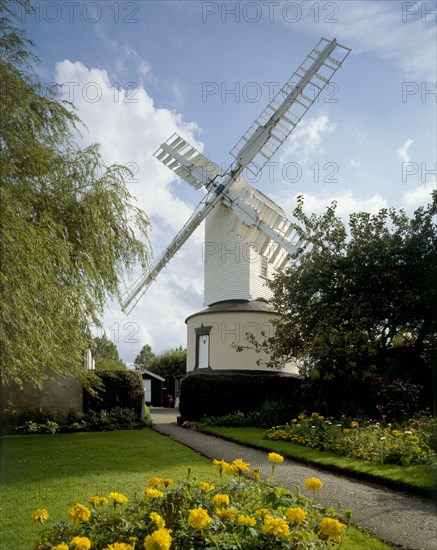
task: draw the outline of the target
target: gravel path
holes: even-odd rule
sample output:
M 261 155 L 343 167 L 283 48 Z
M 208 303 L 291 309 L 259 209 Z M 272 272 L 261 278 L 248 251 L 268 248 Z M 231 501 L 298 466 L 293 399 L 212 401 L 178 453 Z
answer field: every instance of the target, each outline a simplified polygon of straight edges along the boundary
M 437 550 L 437 519 L 435 503 L 390 490 L 329 473 L 310 466 L 304 466 L 287 459 L 275 469 L 275 479 L 279 485 L 293 491 L 297 486 L 304 487 L 306 478 L 313 476 L 320 478 L 325 485 L 319 495 L 322 506 L 336 506 L 340 503 L 342 510 L 351 508 L 353 523 L 362 526 L 382 539 L 408 550 Z M 198 432 L 179 427 L 176 423 L 177 410 L 171 409 L 151 410 L 155 429 L 209 458 L 223 459 L 229 462 L 241 457 L 253 467 L 260 468 L 262 475 L 268 477 L 271 470 L 266 458 L 266 452 L 253 449 Z

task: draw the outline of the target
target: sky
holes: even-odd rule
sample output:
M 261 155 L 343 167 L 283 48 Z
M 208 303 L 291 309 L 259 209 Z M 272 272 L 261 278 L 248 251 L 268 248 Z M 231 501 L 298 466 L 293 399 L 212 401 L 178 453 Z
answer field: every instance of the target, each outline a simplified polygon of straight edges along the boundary
M 249 182 L 277 202 L 291 219 L 297 195 L 304 195 L 306 213 L 321 213 L 335 199 L 338 203 L 337 211 L 346 221 L 348 214 L 358 211 L 375 212 L 384 207 L 404 208 L 408 213 L 429 202 L 431 191 L 436 187 L 437 63 L 437 3 L 392 0 L 290 1 L 234 1 L 146 0 L 128 1 L 46 0 L 33 2 L 34 12 L 26 15 L 19 7 L 13 7 L 29 37 L 36 43 L 40 63 L 36 70 L 46 85 L 61 84 L 60 96 L 74 103 L 86 128 L 78 139 L 81 145 L 99 142 L 105 164 L 126 163 L 134 174 L 125 183 L 151 221 L 150 238 L 154 258 L 160 255 L 206 193 L 193 189 L 152 156 L 161 143 L 177 132 L 217 164 L 228 167 L 233 160 L 229 152 L 291 75 L 321 38 L 333 39 L 352 50 L 332 81 L 273 158 L 271 164 L 256 179 L 247 174 Z M 128 317 L 117 303 L 109 302 L 98 335 L 104 331 L 116 345 L 123 360 L 131 363 L 146 343 L 157 353 L 186 344 L 186 317 L 203 309 L 203 256 L 204 226 L 199 227 L 149 289 Z

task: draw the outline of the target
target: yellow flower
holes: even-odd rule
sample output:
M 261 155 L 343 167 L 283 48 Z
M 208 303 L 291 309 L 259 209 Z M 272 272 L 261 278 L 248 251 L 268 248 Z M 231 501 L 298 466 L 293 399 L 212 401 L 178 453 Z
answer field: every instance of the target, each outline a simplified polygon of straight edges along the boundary
M 241 459 L 237 459 L 232 462 L 232 465 L 238 474 L 241 475 L 242 472 L 249 472 L 249 464 L 245 462 L 240 458 Z
M 266 517 L 262 529 L 262 534 L 270 536 L 275 536 L 279 538 L 285 538 L 290 536 L 290 532 L 289 527 L 285 520 L 281 518 Z
M 236 473 L 236 469 L 234 465 L 226 462 L 224 462 L 223 467 L 222 469 L 225 474 L 229 475 L 233 475 Z
M 199 485 L 200 490 L 205 492 L 209 492 L 214 490 L 215 488 L 215 486 L 206 482 L 201 482 Z
M 47 510 L 45 509 L 38 509 L 32 514 L 31 518 L 33 522 L 37 522 L 40 521 L 41 523 L 49 518 L 49 514 Z
M 124 504 L 128 502 L 128 498 L 124 495 L 120 493 L 116 492 L 112 492 L 109 494 L 109 498 L 115 503 L 113 504 Z
M 286 516 L 289 522 L 295 524 L 303 522 L 308 514 L 306 511 L 299 507 L 295 507 L 293 508 L 289 508 L 286 512 Z
M 263 508 L 256 510 L 256 515 L 264 517 L 266 517 L 270 516 L 270 511 L 266 508 Z
M 268 461 L 272 463 L 281 463 L 284 461 L 284 457 L 276 453 L 272 452 L 268 454 Z
M 226 508 L 217 508 L 215 509 L 215 513 L 220 519 L 225 520 L 230 520 L 234 519 L 235 515 L 232 509 L 228 507 Z
M 164 496 L 164 494 L 163 492 L 153 488 L 147 488 L 145 491 L 145 496 L 152 499 L 157 498 Z
M 317 478 L 313 477 L 309 477 L 306 481 L 305 485 L 307 490 L 310 490 L 315 492 L 319 490 L 323 487 L 323 483 Z
M 134 546 L 131 545 L 126 543 L 121 543 L 117 542 L 112 544 L 111 544 L 104 548 L 104 550 L 134 550 Z
M 256 519 L 248 516 L 240 515 L 239 517 L 238 515 L 237 521 L 238 525 L 244 526 L 253 527 L 256 525 Z
M 53 550 L 69 550 L 69 546 L 68 545 L 64 543 L 61 543 L 54 546 L 50 549 Z
M 155 523 L 159 530 L 160 529 L 165 527 L 165 520 L 157 513 L 153 511 L 152 511 L 149 516 L 151 520 Z
M 95 496 L 90 498 L 89 497 L 88 502 L 91 504 L 95 506 L 101 506 L 109 504 L 108 503 L 108 501 L 105 497 Z
M 343 428 L 343 433 L 346 434 L 350 432 L 351 430 L 349 428 L 345 428 L 344 430 Z
M 207 511 L 202 508 L 197 508 L 195 509 L 189 510 L 189 514 L 188 521 L 189 524 L 196 529 L 202 529 L 206 527 L 211 521 L 211 517 L 208 515 Z
M 224 468 L 224 465 L 228 463 L 222 459 L 222 460 L 213 459 L 213 464 L 221 474 Z
M 171 545 L 172 541 L 171 534 L 171 530 L 161 528 L 146 536 L 144 543 L 145 550 L 170 550 Z
M 167 487 L 172 484 L 174 483 L 172 479 L 168 479 L 168 478 L 163 480 L 164 486 Z
M 260 472 L 259 468 L 254 468 L 252 471 L 251 477 L 256 481 L 258 481 L 260 478 Z
M 325 535 L 336 542 L 337 542 L 338 538 L 341 534 L 343 530 L 346 526 L 339 521 L 335 519 L 329 518 L 325 518 L 321 520 L 319 526 L 319 530 Z
M 216 506 L 229 505 L 230 501 L 230 499 L 228 495 L 226 494 L 218 494 L 214 496 L 213 495 L 212 501 Z
M 85 537 L 75 536 L 70 542 L 70 547 L 75 550 L 89 550 L 91 546 L 91 542 L 89 538 Z
M 85 506 L 81 504 L 77 503 L 77 504 L 68 510 L 68 516 L 75 521 L 78 521 L 85 522 L 89 520 L 91 515 L 91 510 Z
M 148 480 L 148 487 L 156 487 L 160 485 L 163 481 L 161 478 L 157 477 L 153 477 Z

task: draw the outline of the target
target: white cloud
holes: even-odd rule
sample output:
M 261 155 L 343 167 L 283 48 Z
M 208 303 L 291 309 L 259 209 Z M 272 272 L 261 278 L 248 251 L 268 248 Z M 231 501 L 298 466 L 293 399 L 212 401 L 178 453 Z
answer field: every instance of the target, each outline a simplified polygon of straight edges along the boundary
M 408 210 L 413 210 L 421 206 L 425 206 L 431 202 L 431 195 L 432 191 L 437 189 L 437 185 L 435 182 L 431 182 L 406 191 L 402 195 L 402 203 L 404 207 Z
M 301 4 L 303 17 L 300 23 L 305 30 L 318 37 L 335 35 L 339 43 L 351 48 L 354 54 L 371 52 L 380 58 L 387 59 L 399 65 L 407 78 L 426 80 L 430 82 L 435 81 L 435 16 L 431 12 L 425 18 L 409 16 L 405 11 L 406 2 L 385 2 L 378 0 L 360 0 L 350 1 L 340 0 L 321 7 L 318 11 L 308 7 L 306 2 Z M 435 9 L 431 1 L 428 10 Z M 419 11 L 425 2 L 418 3 Z
M 375 213 L 382 208 L 387 207 L 387 203 L 384 198 L 377 194 L 367 198 L 359 199 L 353 196 L 352 190 L 346 190 L 339 194 L 325 195 L 321 194 L 317 196 L 309 193 L 301 193 L 304 198 L 304 211 L 309 214 L 314 213 L 319 214 L 323 213 L 326 209 L 333 201 L 337 201 L 337 207 L 336 211 L 338 216 L 346 220 L 351 213 L 363 211 L 371 213 Z
M 135 172 L 133 179 L 127 182 L 130 191 L 137 198 L 138 206 L 146 212 L 152 222 L 150 235 L 155 257 L 159 256 L 192 213 L 194 206 L 175 195 L 172 183 L 176 178 L 172 172 L 152 156 L 154 151 L 176 131 L 201 151 L 203 146 L 193 137 L 198 127 L 193 123 L 186 123 L 180 114 L 163 108 L 156 108 L 152 98 L 141 85 L 130 96 L 128 91 L 111 89 L 108 74 L 103 70 L 86 67 L 83 63 L 66 60 L 56 65 L 56 81 L 64 85 L 64 91 L 78 108 L 78 115 L 88 128 L 83 133 L 83 145 L 95 142 L 100 143 L 102 156 L 106 164 L 120 163 L 129 165 Z M 200 227 L 162 272 L 128 317 L 122 312 L 117 304 L 111 304 L 103 321 L 106 334 L 115 339 L 121 355 L 127 361 L 132 361 L 145 343 L 150 344 L 155 352 L 181 345 L 185 346 L 185 331 L 184 318 L 203 307 L 203 269 L 201 247 L 203 240 L 203 231 Z M 198 200 L 202 198 L 200 190 Z
M 330 122 L 328 116 L 324 114 L 314 118 L 303 119 L 291 135 L 289 139 L 284 143 L 279 161 L 281 165 L 287 163 L 290 159 L 294 161 L 297 160 L 301 163 L 307 162 L 309 155 L 315 153 L 323 154 L 322 140 L 325 134 L 330 134 L 334 132 L 336 128 L 336 124 Z
M 409 150 L 410 146 L 415 142 L 411 139 L 407 139 L 404 144 L 395 151 L 396 154 L 401 161 L 405 163 L 410 162 Z

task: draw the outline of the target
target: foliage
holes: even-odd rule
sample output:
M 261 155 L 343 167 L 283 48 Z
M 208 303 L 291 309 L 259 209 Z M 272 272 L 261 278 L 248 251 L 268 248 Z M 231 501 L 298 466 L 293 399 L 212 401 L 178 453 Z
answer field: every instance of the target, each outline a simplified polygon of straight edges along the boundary
M 145 344 L 137 356 L 134 361 L 135 370 L 142 371 L 151 369 L 149 368 L 156 355 L 153 353 L 150 344 Z
M 304 244 L 295 256 L 293 265 L 278 274 L 270 285 L 273 292 L 272 307 L 283 316 L 275 321 L 276 331 L 274 335 L 258 342 L 253 338 L 250 344 L 258 350 L 270 353 L 269 366 L 280 366 L 292 358 L 299 358 L 302 373 L 311 382 L 315 397 L 339 402 L 356 399 L 351 390 L 359 389 L 362 380 L 384 362 L 384 353 L 400 343 L 407 345 L 430 362 L 437 349 L 437 293 L 437 233 L 436 228 L 437 192 L 433 192 L 431 205 L 419 208 L 410 219 L 403 210 L 383 209 L 373 215 L 362 212 L 350 215 L 348 228 L 336 214 L 336 202 L 332 203 L 321 216 L 304 214 L 302 196 L 294 212 L 296 232 Z
M 382 384 L 376 394 L 377 407 L 380 411 L 384 420 L 393 421 L 400 421 L 405 420 L 418 410 L 419 398 L 422 390 L 422 386 L 401 380 L 395 380 L 389 384 Z
M 236 427 L 241 426 L 266 427 L 285 423 L 290 416 L 290 408 L 280 402 L 267 400 L 263 403 L 258 411 L 251 411 L 244 413 L 240 411 L 217 417 L 202 417 L 201 422 L 207 426 L 232 426 Z
M 421 464 L 437 465 L 437 454 L 432 448 L 431 430 L 424 429 L 429 419 L 425 418 L 411 420 L 401 425 L 396 426 L 381 424 L 377 422 L 342 418 L 341 420 L 327 419 L 317 413 L 312 413 L 309 417 L 302 413 L 289 424 L 269 429 L 265 435 L 266 439 L 292 441 L 311 448 L 384 464 L 396 464 L 400 465 Z M 436 423 L 431 420 L 429 425 L 436 427 Z
M 149 223 L 145 214 L 135 206 L 124 182 L 131 172 L 122 165 L 104 166 L 97 144 L 80 150 L 75 141 L 80 122 L 71 104 L 58 99 L 59 89 L 41 83 L 33 68 L 38 59 L 29 51 L 35 46 L 15 24 L 16 14 L 21 12 L 13 3 L 2 0 L 1 34 L 0 39 L 1 125 L 0 131 L 2 176 L 1 185 L 1 261 L 0 281 L 2 314 L 0 329 L 2 368 L 2 383 L 21 386 L 26 380 L 41 388 L 45 379 L 74 371 L 81 376 L 82 351 L 90 346 L 90 325 L 98 325 L 107 297 L 120 299 L 119 278 L 140 262 L 145 269 L 148 263 L 147 231 Z M 28 2 L 21 0 L 20 5 L 30 10 Z
M 48 524 L 49 511 L 41 509 L 34 513 L 33 519 L 44 526 L 34 550 L 51 550 L 55 544 L 69 544 L 74 537 L 86 537 L 96 550 L 111 550 L 117 544 L 125 550 L 141 546 L 148 550 L 163 550 L 208 549 L 263 550 L 295 547 L 300 548 L 327 549 L 337 547 L 349 525 L 351 516 L 350 510 L 345 512 L 345 524 L 335 507 L 324 510 L 317 504 L 315 495 L 324 483 L 314 478 L 308 493 L 313 496 L 304 496 L 299 488 L 295 493 L 274 486 L 273 477 L 267 480 L 260 480 L 257 471 L 253 481 L 240 475 L 250 467 L 241 458 L 230 464 L 222 460 L 212 461 L 222 477 L 218 483 L 191 479 L 191 467 L 188 467 L 187 481 L 175 484 L 171 479 L 156 476 L 149 479 L 142 498 L 138 496 L 131 501 L 123 494 L 114 492 L 105 497 L 96 495 L 90 498 L 86 506 L 78 504 L 68 512 L 74 518 L 72 523 Z M 282 456 L 269 456 L 269 461 L 279 465 Z M 229 475 L 229 479 L 222 480 L 223 473 Z
M 119 355 L 117 347 L 104 333 L 103 336 L 94 338 L 92 344 L 92 348 L 95 360 L 95 368 L 98 370 L 112 370 L 127 369 L 126 365 L 122 360 Z
M 64 416 L 57 412 L 45 409 L 31 409 L 19 412 L 11 411 L 3 415 L 1 430 L 2 434 L 34 434 L 101 431 L 136 429 L 152 425 L 152 419 L 149 410 L 146 406 L 143 419 L 130 408 L 116 407 L 110 410 L 90 411 L 86 413 L 71 411 L 68 415 Z
M 108 370 L 104 371 L 96 371 L 95 374 L 103 385 L 103 389 L 98 390 L 97 396 L 84 389 L 84 396 L 83 405 L 85 413 L 91 410 L 97 411 L 104 410 L 110 410 L 116 407 L 128 408 L 134 411 L 137 415 L 141 415 L 144 399 L 144 390 L 142 378 L 137 372 L 126 370 Z
M 170 349 L 152 357 L 147 370 L 159 375 L 169 381 L 172 377 L 186 373 L 186 350 L 181 347 L 176 348 Z
M 297 413 L 294 409 L 300 386 L 300 380 L 294 377 L 277 374 L 213 374 L 200 373 L 190 375 L 183 379 L 181 386 L 181 390 L 179 410 L 184 420 L 198 421 L 205 417 L 215 417 L 233 414 L 236 410 L 246 413 L 253 411 L 260 410 L 262 406 L 267 407 L 266 402 L 282 403 L 286 407 L 290 407 L 290 414 Z

